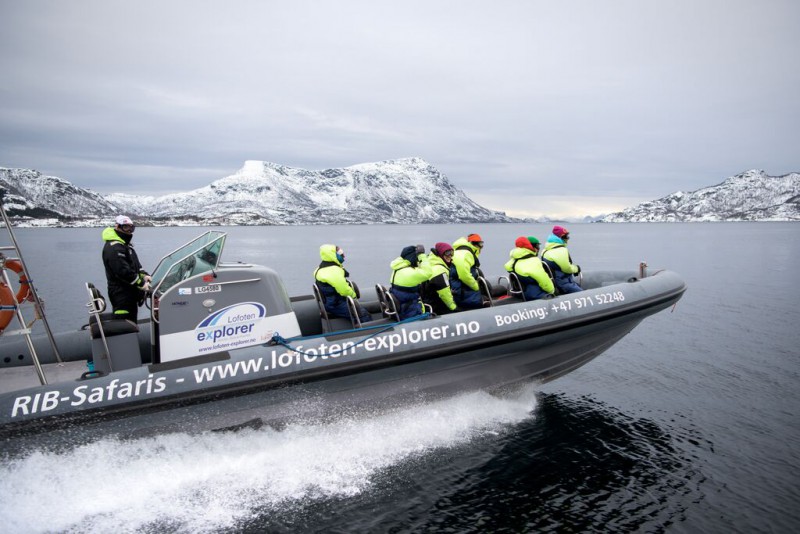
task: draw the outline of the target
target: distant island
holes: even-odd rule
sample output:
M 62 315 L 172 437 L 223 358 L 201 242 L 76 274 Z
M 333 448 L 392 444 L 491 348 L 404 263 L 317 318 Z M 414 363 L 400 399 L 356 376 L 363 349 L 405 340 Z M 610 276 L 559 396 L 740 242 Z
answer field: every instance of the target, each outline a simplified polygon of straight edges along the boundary
M 601 222 L 691 222 L 714 221 L 800 221 L 800 174 L 792 173 L 780 176 L 769 176 L 762 170 L 751 170 L 731 177 L 719 184 L 685 193 L 679 191 L 657 200 L 649 201 L 603 217 Z

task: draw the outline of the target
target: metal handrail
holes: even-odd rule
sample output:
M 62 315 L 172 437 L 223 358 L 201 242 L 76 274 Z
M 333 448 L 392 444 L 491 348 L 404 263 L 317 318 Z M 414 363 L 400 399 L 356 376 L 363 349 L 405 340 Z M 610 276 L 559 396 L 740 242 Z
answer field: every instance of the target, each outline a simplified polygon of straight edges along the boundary
M 59 364 L 63 363 L 57 348 L 56 342 L 46 316 L 42 302 L 34 285 L 33 280 L 28 270 L 18 243 L 14 234 L 13 228 L 3 205 L 4 195 L 0 190 L 0 214 L 5 225 L 12 243 L 12 247 L 4 247 L 4 250 L 14 250 L 17 255 L 24 274 L 26 278 L 35 307 L 38 315 L 41 319 L 56 359 Z M 37 354 L 30 335 L 30 331 L 23 333 L 25 337 L 37 374 L 42 385 L 47 385 L 47 380 Z M 17 301 L 16 317 L 23 328 L 25 325 L 25 321 Z M 8 280 L 7 274 L 3 268 L 3 277 Z M 16 303 L 16 295 L 14 299 Z

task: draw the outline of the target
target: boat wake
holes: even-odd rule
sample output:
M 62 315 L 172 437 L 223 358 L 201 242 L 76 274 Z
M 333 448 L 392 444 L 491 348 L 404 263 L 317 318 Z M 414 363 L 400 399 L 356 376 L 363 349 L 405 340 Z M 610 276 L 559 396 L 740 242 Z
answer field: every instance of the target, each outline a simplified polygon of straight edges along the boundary
M 269 428 L 197 435 L 171 434 L 132 441 L 103 440 L 61 452 L 35 451 L 21 458 L 7 459 L 0 466 L 0 523 L 10 532 L 175 530 L 197 532 L 235 528 L 267 510 L 304 507 L 320 499 L 347 498 L 371 491 L 376 478 L 392 467 L 434 451 L 455 447 L 484 436 L 504 432 L 512 425 L 530 417 L 536 405 L 535 387 L 531 385 L 501 397 L 475 392 L 432 403 L 402 407 L 375 415 L 347 414 L 325 424 L 291 424 L 279 431 Z

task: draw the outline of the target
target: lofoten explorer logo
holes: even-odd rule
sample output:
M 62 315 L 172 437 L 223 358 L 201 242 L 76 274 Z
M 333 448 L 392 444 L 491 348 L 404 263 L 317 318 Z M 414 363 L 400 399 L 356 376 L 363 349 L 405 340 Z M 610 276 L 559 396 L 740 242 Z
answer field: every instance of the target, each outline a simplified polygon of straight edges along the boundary
M 249 340 L 254 334 L 254 326 L 266 316 L 266 309 L 262 304 L 255 302 L 246 302 L 232 305 L 217 311 L 206 318 L 195 327 L 196 339 L 200 343 L 210 345 L 217 349 L 238 345 Z

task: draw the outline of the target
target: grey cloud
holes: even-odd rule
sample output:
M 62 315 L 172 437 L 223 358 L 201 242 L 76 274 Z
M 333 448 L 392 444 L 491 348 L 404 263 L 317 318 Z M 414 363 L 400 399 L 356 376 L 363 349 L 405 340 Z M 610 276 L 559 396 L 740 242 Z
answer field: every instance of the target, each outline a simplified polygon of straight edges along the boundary
M 246 159 L 260 159 L 316 170 L 417 155 L 437 166 L 468 193 L 508 196 L 572 194 L 653 198 L 678 190 L 696 189 L 752 167 L 763 168 L 772 174 L 796 171 L 800 104 L 795 92 L 800 83 L 800 38 L 793 23 L 800 19 L 800 5 L 791 1 L 574 2 L 567 4 L 536 1 L 464 2 L 333 2 L 86 1 L 0 2 L 5 27 L 0 36 L 0 165 L 34 168 L 101 191 L 161 192 L 195 188 L 235 171 Z

